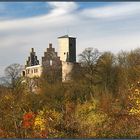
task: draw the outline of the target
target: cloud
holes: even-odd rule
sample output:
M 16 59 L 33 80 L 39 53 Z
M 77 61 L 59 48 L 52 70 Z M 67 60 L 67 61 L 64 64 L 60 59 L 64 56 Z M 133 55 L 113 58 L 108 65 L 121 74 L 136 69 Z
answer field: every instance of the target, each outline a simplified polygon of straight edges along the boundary
M 55 47 L 58 51 L 57 41 L 57 37 L 68 33 L 74 36 L 77 37 L 77 54 L 81 53 L 85 48 L 90 47 L 95 47 L 101 51 L 108 50 L 113 52 L 117 52 L 122 49 L 129 50 L 136 47 L 140 42 L 139 40 L 140 36 L 139 29 L 140 31 L 140 15 L 138 14 L 140 10 L 140 3 L 119 3 L 115 5 L 113 4 L 96 8 L 96 7 L 89 8 L 87 7 L 84 9 L 79 9 L 80 5 L 75 2 L 50 2 L 46 3 L 47 9 L 49 6 L 50 11 L 46 14 L 41 15 L 28 18 L 20 19 L 16 19 L 5 21 L 0 21 L 0 69 L 1 69 L 8 65 L 12 63 L 17 63 L 24 64 L 26 58 L 28 57 L 30 48 L 34 47 L 40 60 L 44 52 L 48 46 L 49 42 L 53 43 L 53 47 Z M 118 19 L 112 22 L 112 17 L 113 18 Z M 134 18 L 130 20 L 130 16 Z M 103 20 L 107 18 L 109 20 Z M 123 19 L 119 17 L 125 18 Z
M 3 65 L 1 65 L 0 68 L 0 76 L 1 78 L 4 74 L 4 71 L 6 67 Z
M 78 8 L 78 5 L 74 2 L 48 2 L 48 3 L 53 9 L 48 16 L 49 17 L 56 17 L 61 16 L 65 14 L 69 14 L 74 11 Z
M 1 21 L 0 24 L 0 30 L 9 30 L 18 29 L 22 30 L 24 28 L 37 28 L 38 26 L 43 27 L 46 25 L 51 27 L 54 26 L 64 26 L 62 25 L 66 24 L 68 25 L 74 23 L 69 21 L 76 20 L 75 16 L 71 14 L 74 11 L 78 8 L 78 5 L 76 3 L 72 2 L 48 2 L 48 6 L 49 5 L 51 9 L 49 13 L 47 14 L 34 17 L 21 19 L 15 19 L 7 21 Z
M 125 3 L 121 3 L 114 5 L 113 4 L 109 6 L 105 6 L 96 8 L 92 8 L 83 10 L 81 14 L 87 17 L 96 18 L 109 18 L 107 19 L 114 18 L 120 18 L 134 15 L 135 14 L 140 14 L 140 4 L 139 2 L 131 3 L 127 3 L 123 2 Z

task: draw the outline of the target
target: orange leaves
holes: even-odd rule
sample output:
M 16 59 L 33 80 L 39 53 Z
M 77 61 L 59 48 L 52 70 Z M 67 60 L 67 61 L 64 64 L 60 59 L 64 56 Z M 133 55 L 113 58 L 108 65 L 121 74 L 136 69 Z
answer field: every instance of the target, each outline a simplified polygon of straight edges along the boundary
M 48 132 L 43 130 L 42 132 L 41 130 L 40 137 L 41 138 L 47 138 L 48 136 Z
M 27 113 L 23 115 L 23 120 L 26 121 L 30 120 L 34 118 L 34 114 L 31 112 Z
M 28 129 L 32 127 L 32 123 L 28 121 L 23 121 L 23 128 Z
M 22 128 L 24 128 L 28 134 L 25 135 L 30 135 L 32 132 L 32 137 L 45 138 L 48 136 L 48 133 L 47 133 L 45 120 L 43 116 L 44 112 L 43 111 L 39 111 L 36 115 L 32 112 L 25 113 L 22 118 L 23 119 L 22 122 Z
M 34 113 L 30 112 L 23 115 L 23 128 L 27 129 L 32 128 L 32 126 L 34 122 L 34 117 L 35 117 Z

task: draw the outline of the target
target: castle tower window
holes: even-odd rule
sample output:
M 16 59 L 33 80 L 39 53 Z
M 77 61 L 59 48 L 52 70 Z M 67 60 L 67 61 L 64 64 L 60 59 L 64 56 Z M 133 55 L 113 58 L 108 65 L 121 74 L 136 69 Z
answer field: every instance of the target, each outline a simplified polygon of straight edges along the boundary
M 52 60 L 50 60 L 50 66 L 52 66 Z
M 34 69 L 34 73 L 37 73 L 38 71 L 38 69 Z
M 22 75 L 25 76 L 25 71 L 22 71 Z
M 28 68 L 26 71 L 26 72 L 28 75 L 30 71 L 29 70 Z
M 34 69 L 34 73 L 36 73 L 36 69 Z

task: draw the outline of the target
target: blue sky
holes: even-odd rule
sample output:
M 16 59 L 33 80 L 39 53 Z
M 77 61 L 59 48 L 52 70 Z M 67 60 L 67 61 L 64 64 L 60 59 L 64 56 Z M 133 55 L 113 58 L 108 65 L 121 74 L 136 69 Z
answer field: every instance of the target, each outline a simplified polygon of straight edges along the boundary
M 51 11 L 51 8 L 47 2 L 1 2 L 0 5 L 0 14 L 1 18 L 0 20 L 4 20 L 15 19 L 27 18 L 35 16 L 37 16 L 41 15 L 46 14 L 50 11 Z M 102 2 L 94 2 L 94 5 L 93 2 L 78 2 L 76 3 L 80 6 L 78 6 L 77 10 L 81 10 L 87 8 L 91 8 L 96 7 L 105 6 L 109 4 L 110 4 L 112 3 Z
M 13 63 L 19 63 L 24 65 L 25 61 L 29 54 L 30 48 L 34 47 L 38 56 L 40 60 L 49 43 L 52 43 L 54 48 L 58 51 L 57 37 L 68 34 L 77 38 L 77 55 L 82 52 L 85 48 L 90 47 L 96 48 L 100 51 L 110 51 L 114 53 L 117 53 L 122 50 L 126 50 L 129 51 L 136 48 L 140 46 L 140 2 L 0 2 L 0 71 L 2 76 L 5 67 Z

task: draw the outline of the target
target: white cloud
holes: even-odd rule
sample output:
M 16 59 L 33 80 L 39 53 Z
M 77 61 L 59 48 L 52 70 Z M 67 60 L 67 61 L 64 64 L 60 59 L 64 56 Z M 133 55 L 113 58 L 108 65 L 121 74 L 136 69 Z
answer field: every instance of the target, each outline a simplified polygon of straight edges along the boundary
M 40 60 L 50 41 L 57 50 L 57 37 L 68 33 L 66 30 L 69 29 L 69 33 L 74 36 L 77 37 L 77 54 L 78 54 L 88 47 L 93 47 L 97 48 L 102 51 L 107 50 L 117 52 L 122 49 L 126 50 L 127 49 L 129 50 L 136 47 L 140 44 L 139 40 L 140 36 L 139 29 L 140 31 L 140 23 L 139 19 L 140 17 L 138 13 L 140 13 L 140 3 L 125 3 L 114 5 L 106 6 L 98 8 L 93 8 L 91 9 L 87 8 L 84 10 L 77 10 L 78 6 L 76 2 L 50 2 L 48 3 L 51 8 L 50 12 L 48 14 L 25 19 L 18 19 L 6 21 L 0 21 L 0 68 L 16 62 L 19 63 L 24 64 L 26 58 L 29 54 L 30 47 L 34 47 Z M 128 17 L 129 14 L 131 18 L 137 14 L 137 17 L 130 21 L 130 19 L 125 20 L 125 25 L 124 20 L 120 19 L 115 20 L 115 22 L 111 22 L 112 17 Z M 90 16 L 92 18 L 86 18 Z M 108 19 L 107 21 L 103 18 Z
M 6 67 L 2 65 L 0 67 L 0 77 L 2 77 L 4 75 L 4 71 Z
M 48 16 L 49 17 L 57 17 L 65 14 L 69 14 L 74 11 L 78 8 L 78 5 L 76 3 L 72 2 L 48 2 L 48 3 L 53 9 Z
M 64 24 L 68 24 L 66 25 L 73 23 L 72 20 L 76 20 L 75 16 L 71 14 L 74 11 L 78 8 L 78 5 L 76 3 L 72 2 L 48 2 L 49 6 L 52 8 L 50 12 L 48 14 L 34 17 L 22 19 L 17 19 L 6 21 L 0 21 L 0 30 L 9 30 L 18 29 L 22 30 L 24 28 L 38 28 L 38 26 L 42 27 L 46 26 L 46 25 L 51 27 L 56 26 L 63 26 Z
M 115 5 L 105 6 L 104 7 L 92 8 L 83 10 L 81 14 L 82 14 L 87 17 L 96 18 L 114 18 L 112 17 L 117 18 L 115 17 L 119 18 L 123 17 L 123 19 L 126 15 L 126 17 L 132 15 L 136 14 L 140 14 L 140 3 L 138 2 L 133 3 L 129 2 L 131 3 L 127 3 L 123 2 L 125 3 L 120 3 Z

